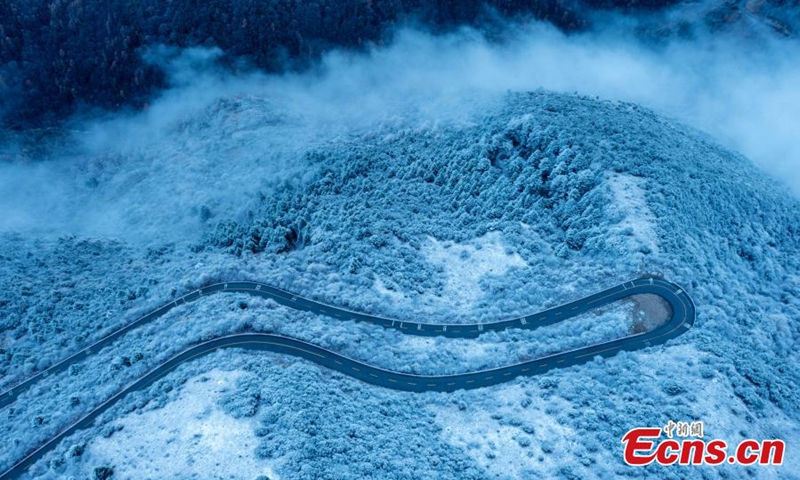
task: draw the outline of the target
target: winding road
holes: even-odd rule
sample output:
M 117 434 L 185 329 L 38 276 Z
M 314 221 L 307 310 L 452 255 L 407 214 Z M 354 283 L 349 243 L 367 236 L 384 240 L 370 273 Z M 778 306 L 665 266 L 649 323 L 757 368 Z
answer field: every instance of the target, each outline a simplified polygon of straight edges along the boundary
M 433 324 L 394 320 L 351 311 L 305 298 L 262 283 L 246 281 L 213 284 L 184 295 L 110 334 L 83 350 L 25 380 L 0 396 L 0 408 L 13 403 L 19 395 L 40 379 L 63 372 L 70 366 L 101 350 L 129 331 L 157 318 L 174 308 L 212 294 L 227 292 L 245 293 L 271 299 L 288 307 L 334 318 L 371 323 L 386 328 L 397 329 L 406 334 L 426 336 L 444 336 L 454 338 L 475 338 L 483 333 L 511 328 L 532 329 L 556 323 L 634 295 L 653 294 L 663 298 L 670 306 L 671 316 L 667 321 L 652 330 L 622 338 L 503 367 L 452 375 L 430 376 L 401 373 L 372 366 L 301 340 L 274 334 L 246 333 L 223 336 L 188 348 L 147 373 L 126 387 L 32 452 L 0 476 L 0 480 L 19 476 L 64 438 L 78 430 L 90 427 L 94 420 L 127 393 L 145 388 L 181 364 L 216 350 L 231 347 L 250 350 L 269 351 L 297 356 L 363 381 L 391 389 L 415 392 L 437 391 L 443 392 L 484 387 L 506 382 L 520 376 L 536 375 L 552 369 L 570 366 L 586 362 L 597 356 L 611 356 L 622 350 L 633 350 L 661 344 L 680 335 L 693 326 L 696 315 L 694 303 L 685 291 L 677 285 L 658 277 L 643 277 L 538 313 L 496 322 L 475 324 Z

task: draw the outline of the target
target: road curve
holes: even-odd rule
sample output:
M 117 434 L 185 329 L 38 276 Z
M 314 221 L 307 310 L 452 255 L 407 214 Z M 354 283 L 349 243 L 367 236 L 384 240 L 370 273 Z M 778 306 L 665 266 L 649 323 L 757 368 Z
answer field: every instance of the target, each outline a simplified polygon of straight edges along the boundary
M 477 324 L 431 324 L 393 320 L 359 313 L 307 299 L 258 282 L 232 282 L 209 285 L 179 298 L 103 338 L 89 347 L 28 379 L 0 396 L 0 407 L 11 404 L 21 392 L 40 379 L 63 370 L 103 348 L 128 331 L 163 315 L 173 308 L 211 294 L 223 292 L 241 292 L 272 299 L 288 307 L 346 320 L 361 321 L 399 330 L 407 334 L 461 338 L 474 338 L 484 332 L 516 328 L 532 329 L 562 321 L 627 297 L 640 294 L 656 294 L 669 304 L 672 314 L 667 322 L 653 330 L 508 366 L 453 375 L 431 376 L 408 374 L 378 368 L 297 339 L 273 334 L 247 333 L 224 336 L 193 346 L 169 359 L 132 383 L 31 453 L 0 476 L 0 480 L 19 476 L 60 441 L 78 430 L 89 427 L 96 418 L 127 393 L 145 388 L 183 363 L 216 350 L 230 347 L 288 354 L 300 357 L 366 382 L 391 389 L 415 392 L 437 391 L 442 392 L 485 387 L 505 382 L 520 376 L 536 375 L 549 370 L 583 363 L 597 356 L 611 356 L 622 350 L 632 350 L 660 344 L 680 335 L 693 326 L 696 315 L 693 300 L 678 286 L 661 278 L 644 277 L 538 313 L 496 322 Z

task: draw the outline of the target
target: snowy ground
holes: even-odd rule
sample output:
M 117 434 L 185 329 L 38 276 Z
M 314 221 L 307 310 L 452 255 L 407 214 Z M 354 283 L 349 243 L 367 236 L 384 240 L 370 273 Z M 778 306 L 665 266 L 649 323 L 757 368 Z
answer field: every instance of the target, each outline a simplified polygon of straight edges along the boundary
M 632 241 L 639 244 L 631 246 L 635 249 L 644 249 L 649 253 L 658 253 L 658 238 L 655 228 L 655 218 L 647 203 L 645 191 L 643 187 L 644 179 L 622 174 L 616 173 L 608 175 L 607 182 L 613 194 L 613 205 L 617 208 L 622 216 L 622 220 L 617 224 L 618 228 L 632 236 Z
M 127 414 L 114 421 L 116 431 L 108 437 L 101 436 L 91 440 L 84 448 L 83 463 L 88 466 L 97 464 L 113 466 L 115 478 L 164 479 L 218 479 L 241 478 L 254 479 L 261 475 L 276 480 L 280 478 L 274 471 L 275 461 L 256 458 L 251 454 L 258 441 L 254 431 L 258 424 L 251 417 L 234 418 L 218 406 L 220 396 L 234 387 L 243 372 L 214 369 L 190 380 L 180 388 L 180 395 L 162 408 Z
M 416 301 L 424 304 L 453 311 L 465 316 L 475 311 L 477 303 L 486 297 L 482 282 L 485 277 L 492 276 L 501 278 L 513 267 L 526 268 L 527 264 L 518 253 L 509 253 L 506 245 L 503 240 L 501 232 L 493 231 L 472 240 L 468 243 L 462 243 L 451 241 L 442 241 L 430 236 L 424 239 L 420 247 L 421 252 L 428 264 L 441 273 L 443 278 L 442 290 L 435 295 L 427 295 Z M 397 287 L 387 288 L 391 283 L 391 278 L 382 279 L 379 275 L 375 280 L 374 289 L 397 307 L 403 309 L 413 309 L 416 303 L 408 301 L 412 298 Z

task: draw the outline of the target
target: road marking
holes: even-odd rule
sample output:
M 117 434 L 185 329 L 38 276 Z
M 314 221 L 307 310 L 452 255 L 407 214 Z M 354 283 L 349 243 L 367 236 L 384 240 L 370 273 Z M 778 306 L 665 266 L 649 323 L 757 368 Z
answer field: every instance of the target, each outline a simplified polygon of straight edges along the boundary
M 509 372 L 507 372 L 502 375 L 504 376 L 509 376 L 513 373 Z
M 417 324 L 417 330 L 422 330 L 422 324 Z
M 378 376 L 373 373 L 370 373 L 370 376 L 376 378 L 378 378 Z
M 418 384 L 414 382 L 410 382 L 410 381 L 406 383 L 409 385 L 415 386 Z
M 393 383 L 397 383 L 397 380 L 390 378 L 389 377 L 388 381 Z
M 267 344 L 295 350 L 299 351 L 318 357 L 322 358 L 326 358 L 325 356 L 318 353 L 291 345 L 282 343 L 271 342 L 260 340 L 255 341 L 244 341 L 225 345 L 224 347 L 232 347 L 237 345 L 254 344 Z M 198 356 L 203 354 L 201 353 L 190 358 L 194 358 Z M 217 348 L 224 348 L 222 347 L 214 347 Z
M 352 368 L 351 366 L 352 370 L 356 371 L 360 371 L 360 369 L 356 367 L 353 366 Z
M 338 360 L 334 360 L 335 363 L 341 365 L 342 365 L 342 362 Z
M 442 328 L 442 331 L 445 332 L 447 331 L 447 327 L 445 324 Z
M 445 385 L 449 386 L 452 386 L 456 384 L 455 382 L 450 382 Z
M 530 368 L 522 368 L 521 370 L 522 372 L 526 372 L 530 370 Z
M 483 331 L 484 327 L 483 329 L 483 324 L 479 324 L 478 327 L 478 331 Z
M 525 318 L 521 318 L 520 321 L 522 325 L 526 325 L 526 323 L 527 323 Z
M 261 290 L 261 285 L 256 285 L 256 290 L 259 291 Z
M 485 380 L 490 380 L 494 378 L 493 376 L 489 376 L 485 377 Z
M 438 385 L 435 383 L 427 383 L 426 385 L 429 387 L 434 387 Z
M 473 379 L 469 379 L 471 380 L 467 380 L 466 383 L 473 383 L 476 381 Z

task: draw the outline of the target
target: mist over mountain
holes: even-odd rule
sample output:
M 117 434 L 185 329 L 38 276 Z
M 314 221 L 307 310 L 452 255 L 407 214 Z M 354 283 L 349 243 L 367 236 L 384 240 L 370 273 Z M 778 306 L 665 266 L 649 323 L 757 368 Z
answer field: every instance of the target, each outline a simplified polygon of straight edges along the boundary
M 378 388 L 287 355 L 230 350 L 187 362 L 149 388 L 122 397 L 90 427 L 68 436 L 30 470 L 25 478 L 198 478 L 373 479 L 684 478 L 687 470 L 652 465 L 638 471 L 622 463 L 619 438 L 632 427 L 702 419 L 708 439 L 781 438 L 792 448 L 800 439 L 800 274 L 800 143 L 800 104 L 796 2 L 549 1 L 545 2 L 293 2 L 11 1 L 0 4 L 0 199 L 0 388 L 9 387 L 159 306 L 209 283 L 242 278 L 265 282 L 320 301 L 385 317 L 440 323 L 491 321 L 538 311 L 644 274 L 662 274 L 681 285 L 697 303 L 696 327 L 667 343 L 478 390 L 416 394 Z M 297 338 L 381 368 L 421 374 L 450 374 L 507 365 L 632 334 L 637 329 L 632 305 L 620 304 L 545 328 L 486 333 L 475 339 L 426 338 L 296 310 L 244 294 L 220 294 L 184 306 L 127 334 L 89 359 L 42 380 L 2 410 L 0 472 L 137 378 L 188 346 L 235 332 L 268 332 Z M 784 466 L 695 468 L 698 479 L 797 478 L 798 458 L 787 454 Z
M 797 3 L 772 0 L 680 2 L 669 0 L 551 0 L 528 2 L 512 0 L 475 0 L 451 2 L 421 2 L 417 0 L 397 0 L 378 2 L 321 0 L 312 2 L 240 0 L 230 2 L 102 1 L 9 0 L 0 5 L 0 112 L 4 126 L 21 130 L 61 124 L 73 113 L 145 109 L 168 83 L 162 70 L 142 56 L 145 50 L 159 44 L 177 48 L 218 47 L 224 54 L 225 67 L 235 72 L 254 68 L 269 72 L 299 71 L 310 67 L 327 51 L 344 48 L 362 50 L 391 42 L 398 27 L 414 26 L 442 33 L 468 26 L 486 31 L 499 41 L 508 35 L 507 24 L 534 20 L 546 22 L 565 32 L 588 32 L 612 28 L 654 44 L 674 38 L 690 38 L 701 41 L 725 32 L 759 41 L 772 36 L 796 38 L 800 8 Z

